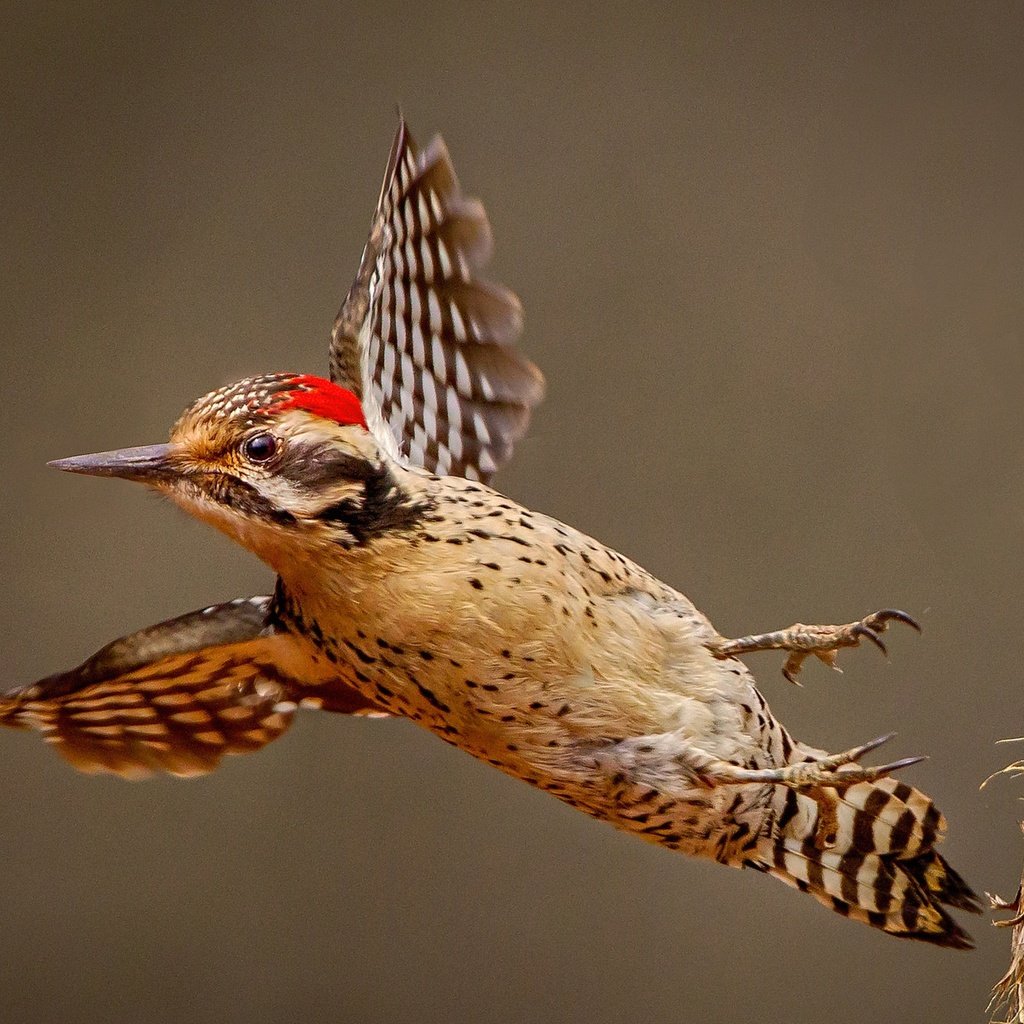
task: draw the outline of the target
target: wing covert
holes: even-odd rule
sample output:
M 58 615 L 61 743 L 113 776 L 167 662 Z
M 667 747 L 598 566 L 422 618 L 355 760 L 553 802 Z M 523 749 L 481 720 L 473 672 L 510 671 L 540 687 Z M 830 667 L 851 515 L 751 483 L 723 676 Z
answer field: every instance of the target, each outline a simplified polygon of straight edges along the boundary
M 523 326 L 520 302 L 511 291 L 475 276 L 492 252 L 491 229 L 482 203 L 463 195 L 444 142 L 438 136 L 421 152 L 400 120 L 359 271 L 335 321 L 330 350 L 330 377 L 360 396 L 369 425 L 390 454 L 437 473 L 486 480 L 511 456 L 514 444 L 525 433 L 532 409 L 543 396 L 543 375 L 514 346 Z
M 218 605 L 179 617 L 116 640 L 76 668 L 0 696 L 0 726 L 37 729 L 69 763 L 86 772 L 107 772 L 136 779 L 160 771 L 182 776 L 202 775 L 216 768 L 224 754 L 257 751 L 287 730 L 297 707 L 305 701 L 324 709 L 355 714 L 378 714 L 378 708 L 336 679 L 322 687 L 308 677 L 308 661 L 291 636 L 266 626 L 270 597 L 255 597 Z

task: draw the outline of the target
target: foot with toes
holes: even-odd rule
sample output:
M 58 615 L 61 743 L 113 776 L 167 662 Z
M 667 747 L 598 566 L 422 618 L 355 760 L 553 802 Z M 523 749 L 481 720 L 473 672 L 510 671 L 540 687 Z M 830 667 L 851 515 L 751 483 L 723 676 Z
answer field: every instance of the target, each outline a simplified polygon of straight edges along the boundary
M 898 609 L 881 609 L 859 620 L 841 625 L 808 625 L 796 623 L 785 629 L 733 639 L 718 637 L 707 645 L 715 656 L 723 659 L 766 650 L 783 650 L 790 653 L 783 667 L 783 674 L 790 682 L 799 685 L 797 678 L 805 660 L 812 655 L 833 669 L 840 671 L 837 661 L 838 651 L 844 648 L 859 646 L 863 638 L 877 646 L 887 657 L 889 651 L 881 636 L 892 622 L 900 622 L 921 633 L 921 626 L 912 616 Z

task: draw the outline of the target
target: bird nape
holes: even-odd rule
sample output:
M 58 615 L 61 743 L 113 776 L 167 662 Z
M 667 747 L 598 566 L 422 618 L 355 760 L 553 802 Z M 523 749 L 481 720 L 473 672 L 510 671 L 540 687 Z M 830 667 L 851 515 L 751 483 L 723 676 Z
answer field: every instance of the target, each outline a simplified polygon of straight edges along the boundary
M 598 541 L 493 491 L 485 481 L 510 455 L 543 391 L 543 377 L 514 346 L 522 316 L 515 295 L 476 276 L 491 247 L 483 206 L 464 197 L 440 139 L 420 152 L 401 123 L 358 274 L 336 320 L 329 353 L 333 381 L 296 373 L 261 375 L 213 392 L 186 409 L 166 444 L 61 460 L 58 469 L 142 481 L 258 555 L 278 573 L 274 594 L 207 608 L 114 641 L 80 667 L 0 696 L 0 724 L 34 728 L 77 768 L 136 777 L 160 770 L 187 777 L 212 770 L 224 754 L 256 750 L 284 733 L 300 706 L 356 715 L 405 717 L 485 761 L 620 829 L 675 850 L 769 873 L 843 915 L 897 935 L 965 950 L 972 942 L 944 908 L 978 911 L 977 897 L 937 851 L 946 823 L 929 797 L 891 775 L 917 758 L 871 767 L 860 762 L 881 740 L 833 755 L 795 740 L 773 716 L 740 656 L 771 648 L 787 652 L 786 675 L 793 680 L 810 654 L 832 665 L 839 649 L 879 638 L 891 622 L 917 623 L 891 608 L 841 626 L 801 626 L 734 639 L 723 638 L 688 598 Z

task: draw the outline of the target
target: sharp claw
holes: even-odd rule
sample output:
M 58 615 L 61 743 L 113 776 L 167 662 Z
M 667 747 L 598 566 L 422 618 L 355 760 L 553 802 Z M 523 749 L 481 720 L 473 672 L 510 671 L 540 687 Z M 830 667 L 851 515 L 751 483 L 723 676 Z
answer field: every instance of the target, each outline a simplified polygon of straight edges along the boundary
M 927 760 L 927 756 L 916 756 L 898 760 L 874 769 L 881 775 L 888 775 L 892 773 L 917 764 Z
M 791 652 L 784 663 L 782 670 L 784 677 L 795 686 L 802 687 L 802 685 L 797 678 L 807 655 L 802 655 L 796 652 Z
M 876 619 L 881 623 L 885 623 L 889 621 L 899 621 L 921 633 L 922 628 L 919 622 L 907 613 L 898 609 L 883 609 L 869 618 Z
M 890 732 L 890 733 L 882 735 L 854 749 L 850 760 L 855 762 L 860 760 L 864 755 L 871 752 L 895 738 L 897 732 Z
M 856 623 L 851 630 L 852 635 L 856 636 L 860 636 L 870 640 L 877 646 L 886 657 L 888 657 L 888 651 L 886 645 L 872 628 L 862 623 Z M 884 628 L 884 622 L 881 627 Z

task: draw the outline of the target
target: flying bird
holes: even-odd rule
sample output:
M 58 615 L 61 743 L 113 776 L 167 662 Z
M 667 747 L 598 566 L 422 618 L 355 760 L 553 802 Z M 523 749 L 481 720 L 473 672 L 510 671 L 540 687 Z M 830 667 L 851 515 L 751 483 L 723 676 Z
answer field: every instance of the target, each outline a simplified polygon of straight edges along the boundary
M 441 139 L 419 151 L 402 121 L 398 129 L 357 275 L 335 322 L 330 345 L 330 380 L 301 373 L 274 373 L 246 379 L 197 400 L 174 426 L 168 443 L 58 460 L 57 469 L 143 482 L 258 555 L 278 573 L 274 593 L 205 608 L 116 640 L 78 667 L 0 696 L 1 724 L 34 729 L 76 768 L 134 778 L 160 771 L 188 777 L 213 770 L 225 754 L 257 750 L 284 733 L 300 706 L 353 715 L 408 717 L 440 738 L 620 829 L 675 850 L 771 874 L 843 915 L 899 936 L 967 949 L 971 940 L 944 907 L 976 911 L 978 898 L 936 850 L 946 822 L 929 797 L 892 776 L 917 758 L 871 767 L 860 762 L 882 739 L 833 754 L 796 741 L 774 717 L 740 656 L 767 649 L 786 651 L 785 673 L 793 680 L 809 655 L 833 665 L 838 651 L 866 639 L 885 649 L 880 634 L 894 621 L 917 625 L 907 614 L 889 608 L 841 626 L 803 626 L 732 639 L 723 637 L 686 596 L 603 544 L 490 488 L 488 481 L 511 454 L 544 390 L 542 374 L 515 348 L 523 317 L 515 295 L 478 277 L 492 246 L 484 207 L 464 196 Z

